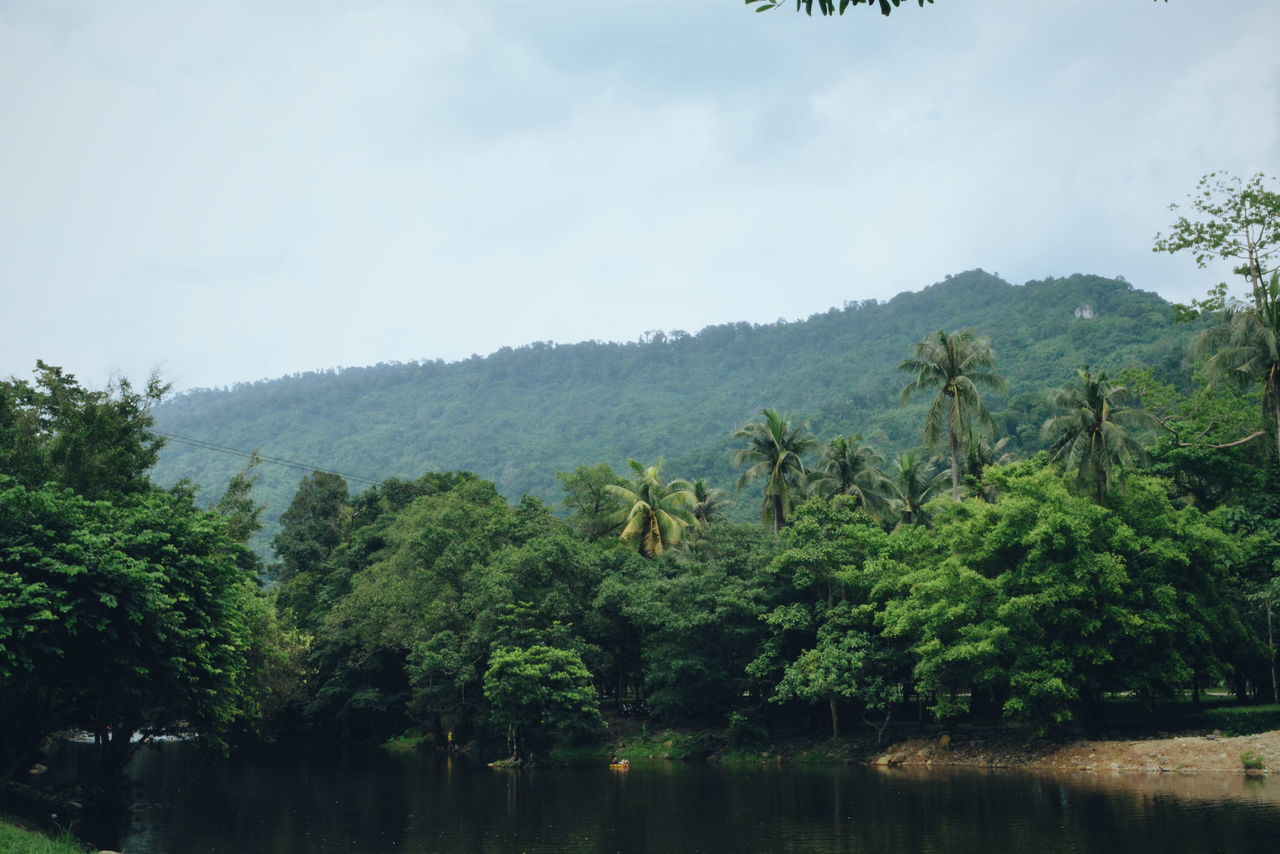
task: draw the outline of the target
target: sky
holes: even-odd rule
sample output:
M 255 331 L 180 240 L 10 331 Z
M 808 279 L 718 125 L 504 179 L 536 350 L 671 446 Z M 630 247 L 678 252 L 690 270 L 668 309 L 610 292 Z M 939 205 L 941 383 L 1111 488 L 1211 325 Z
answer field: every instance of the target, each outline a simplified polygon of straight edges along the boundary
M 37 359 L 66 368 L 92 387 L 157 371 L 178 390 L 224 386 L 303 371 L 395 361 L 458 359 L 537 341 L 634 340 L 652 330 L 693 332 L 716 323 L 799 319 L 852 300 L 886 299 L 978 266 L 1016 283 L 1079 272 L 1124 277 L 1136 287 L 1186 302 L 1230 274 L 1150 249 L 1205 172 L 1280 174 L 1280 3 L 1269 0 L 941 0 L 924 8 L 905 4 L 887 18 L 861 6 L 838 18 L 804 17 L 789 6 L 758 15 L 738 0 L 307 0 L 0 1 L 0 376 L 29 377 Z

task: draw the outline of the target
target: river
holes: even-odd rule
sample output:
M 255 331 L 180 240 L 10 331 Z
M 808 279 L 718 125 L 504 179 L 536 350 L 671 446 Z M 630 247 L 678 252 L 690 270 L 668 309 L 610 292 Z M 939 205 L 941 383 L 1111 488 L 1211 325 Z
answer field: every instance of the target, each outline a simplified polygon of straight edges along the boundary
M 625 773 L 600 767 L 512 772 L 421 754 L 354 749 L 326 754 L 282 750 L 215 760 L 180 742 L 143 747 L 130 769 L 135 798 L 128 829 L 120 843 L 127 854 L 383 854 L 387 852 L 481 852 L 485 854 L 695 852 L 710 854 L 756 852 L 895 854 L 1002 854 L 1006 852 L 1115 854 L 1234 854 L 1275 850 L 1280 836 L 1280 779 L 1203 775 L 1039 774 L 1005 771 L 806 766 L 727 767 L 686 763 L 640 763 Z M 64 745 L 56 762 L 64 774 L 76 766 L 83 746 Z

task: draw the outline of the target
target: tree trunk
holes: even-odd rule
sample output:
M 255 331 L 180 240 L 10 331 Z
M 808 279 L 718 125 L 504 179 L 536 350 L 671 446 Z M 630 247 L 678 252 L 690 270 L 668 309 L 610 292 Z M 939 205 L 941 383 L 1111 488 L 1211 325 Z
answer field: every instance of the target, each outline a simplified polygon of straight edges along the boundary
M 958 433 L 954 425 L 950 433 L 951 470 L 952 484 L 952 496 L 954 501 L 959 501 L 959 479 L 960 481 L 958 456 L 959 452 L 959 440 Z
M 837 702 L 836 698 L 833 696 L 829 698 L 829 706 L 832 729 L 832 740 L 839 739 L 839 720 Z
M 884 734 L 891 721 L 892 709 L 892 703 L 886 704 L 884 720 L 878 724 L 863 715 L 863 721 L 876 730 L 877 740 L 877 745 L 882 744 Z
M 1276 652 L 1273 629 L 1273 604 L 1269 593 L 1266 600 L 1266 611 L 1268 634 L 1269 664 L 1269 668 L 1273 698 L 1273 703 L 1280 704 L 1280 694 L 1277 689 Z
M 773 514 L 774 520 L 774 532 L 776 536 L 784 525 L 784 503 L 782 494 L 776 494 L 773 496 L 774 510 Z

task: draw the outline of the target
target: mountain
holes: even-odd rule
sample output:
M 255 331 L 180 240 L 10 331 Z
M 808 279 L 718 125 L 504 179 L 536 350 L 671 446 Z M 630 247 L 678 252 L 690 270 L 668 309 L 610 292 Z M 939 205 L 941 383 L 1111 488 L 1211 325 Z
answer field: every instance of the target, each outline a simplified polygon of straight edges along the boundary
M 245 459 L 193 443 L 247 450 L 348 475 L 353 489 L 393 476 L 413 478 L 428 470 L 469 470 L 493 481 L 512 500 L 527 492 L 556 503 L 561 496 L 555 473 L 605 461 L 620 469 L 629 456 L 650 463 L 664 456 L 666 477 L 708 477 L 717 485 L 732 486 L 730 433 L 768 407 L 810 422 L 819 436 L 857 432 L 886 452 L 918 445 L 924 402 L 898 407 L 898 393 L 907 379 L 896 366 L 928 332 L 973 327 L 990 338 L 1009 396 L 988 402 L 1028 450 L 1045 416 L 1043 392 L 1068 380 L 1085 362 L 1113 372 L 1129 366 L 1152 367 L 1161 378 L 1185 381 L 1184 351 L 1194 327 L 1174 324 L 1170 304 L 1121 280 L 1082 275 L 1014 285 L 978 269 L 889 300 L 852 302 L 801 321 L 761 325 L 731 323 L 688 332 L 656 333 L 640 342 L 536 343 L 454 363 L 437 361 L 310 372 L 223 389 L 186 392 L 154 409 L 157 429 L 172 436 L 154 475 L 164 485 L 185 477 L 205 486 L 204 498 L 214 500 Z M 287 505 L 303 471 L 271 464 L 262 466 L 258 491 L 273 520 Z

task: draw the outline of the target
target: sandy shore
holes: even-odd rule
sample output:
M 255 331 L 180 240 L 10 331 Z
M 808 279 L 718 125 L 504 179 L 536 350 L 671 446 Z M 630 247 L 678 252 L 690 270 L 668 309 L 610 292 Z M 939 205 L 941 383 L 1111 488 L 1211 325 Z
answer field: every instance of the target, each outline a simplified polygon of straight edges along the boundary
M 878 756 L 875 764 L 895 766 L 947 766 L 1018 767 L 1031 769 L 1200 774 L 1280 774 L 1280 730 L 1253 735 L 1236 737 L 1209 736 L 1185 736 L 1151 739 L 1057 743 L 1046 741 L 1021 741 L 1015 738 L 953 736 L 946 734 L 926 739 L 920 738 L 894 744 Z M 1257 760 L 1249 762 L 1261 768 L 1246 769 L 1244 756 Z

